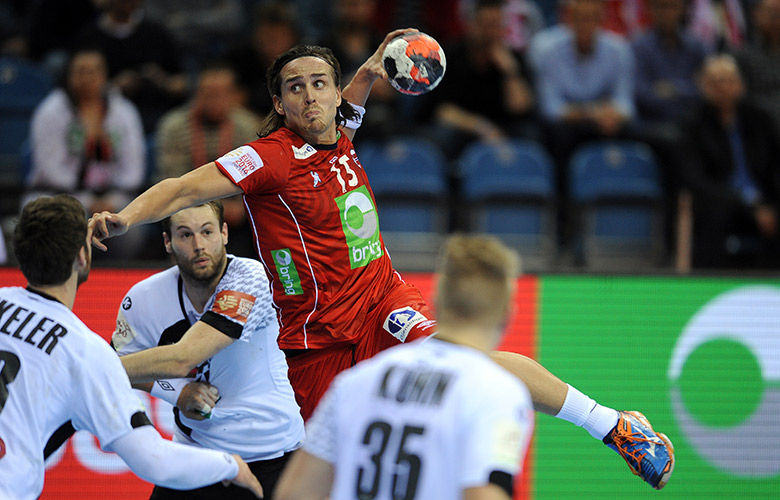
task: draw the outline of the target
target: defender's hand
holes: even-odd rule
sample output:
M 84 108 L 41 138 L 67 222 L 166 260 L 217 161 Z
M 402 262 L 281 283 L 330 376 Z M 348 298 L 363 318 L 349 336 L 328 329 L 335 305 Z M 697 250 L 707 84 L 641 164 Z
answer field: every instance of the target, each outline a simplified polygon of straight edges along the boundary
M 177 401 L 177 406 L 182 413 L 188 418 L 195 420 L 203 420 L 210 418 L 212 409 L 216 405 L 220 398 L 218 388 L 205 382 L 193 382 L 186 385 L 182 390 Z
M 264 494 L 262 487 L 257 478 L 251 471 L 248 466 L 240 456 L 234 454 L 233 457 L 237 462 L 239 467 L 238 475 L 230 481 L 223 481 L 223 485 L 227 486 L 231 483 L 250 490 L 258 498 L 262 499 Z

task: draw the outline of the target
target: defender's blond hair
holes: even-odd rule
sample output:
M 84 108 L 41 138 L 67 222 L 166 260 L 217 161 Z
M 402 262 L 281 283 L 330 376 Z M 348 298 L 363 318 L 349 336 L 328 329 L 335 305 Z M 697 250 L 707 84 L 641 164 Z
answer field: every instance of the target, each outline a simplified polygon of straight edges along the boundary
M 490 328 L 499 327 L 506 321 L 515 287 L 516 278 L 519 272 L 520 260 L 518 254 L 493 237 L 456 235 L 449 238 L 444 248 L 439 265 L 436 304 L 436 316 L 440 325 L 466 323 Z

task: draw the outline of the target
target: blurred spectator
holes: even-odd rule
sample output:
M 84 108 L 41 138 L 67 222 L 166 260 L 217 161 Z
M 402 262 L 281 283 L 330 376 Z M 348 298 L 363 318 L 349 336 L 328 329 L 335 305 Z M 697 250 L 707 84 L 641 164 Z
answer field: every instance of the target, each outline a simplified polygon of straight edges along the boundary
M 344 82 L 349 82 L 357 69 L 376 49 L 383 40 L 385 33 L 378 33 L 374 28 L 377 0 L 334 0 L 333 5 L 335 21 L 326 38 L 319 44 L 332 49 L 340 64 Z M 370 110 L 364 117 L 360 130 L 355 137 L 355 143 L 373 140 L 383 140 L 390 136 L 408 131 L 408 121 L 401 118 L 406 110 L 401 101 L 401 95 L 385 81 L 377 80 L 372 87 L 366 107 Z
M 0 2 L 0 55 L 8 55 L 16 57 L 26 57 L 28 50 L 28 42 L 26 38 L 29 22 L 30 24 L 30 13 L 33 7 L 32 2 L 25 0 L 4 0 Z
M 106 0 L 43 0 L 31 1 L 27 0 L 31 10 L 28 22 L 27 33 L 28 56 L 34 60 L 42 63 L 54 74 L 59 74 L 62 70 L 77 34 L 86 26 L 92 23 L 99 13 L 99 8 Z
M 744 45 L 736 54 L 737 60 L 746 81 L 748 98 L 768 111 L 773 117 L 776 127 L 780 130 L 780 0 L 760 0 L 753 12 L 756 31 L 755 36 L 751 43 Z
M 699 93 L 696 77 L 707 54 L 704 43 L 685 29 L 684 22 L 687 0 L 649 0 L 651 27 L 647 32 L 633 39 L 632 44 L 637 66 L 636 83 L 636 100 L 638 116 L 638 135 L 653 148 L 662 170 L 662 179 L 666 204 L 667 251 L 671 251 L 675 241 L 674 230 L 676 225 L 677 201 L 680 185 L 680 172 L 683 167 L 680 151 L 681 142 L 681 126 L 685 116 L 698 103 Z
M 319 0 L 265 0 L 263 1 L 278 2 L 284 4 L 288 4 L 294 9 L 296 25 L 296 30 L 303 43 L 312 43 L 323 38 L 333 22 L 332 15 L 333 11 L 332 6 L 332 0 L 325 1 Z
M 237 105 L 237 89 L 235 73 L 227 64 L 212 64 L 204 66 L 199 75 L 196 91 L 190 103 L 169 112 L 161 119 L 157 134 L 157 170 L 154 175 L 155 182 L 168 177 L 178 177 L 223 155 L 233 149 L 257 138 L 256 134 L 260 127 L 259 118 L 247 110 Z M 250 230 L 246 220 L 242 198 L 238 197 L 224 200 L 225 220 L 229 224 L 231 237 L 228 247 L 232 253 L 243 256 L 255 257 Z
M 101 48 L 106 56 L 109 77 L 114 85 L 118 87 L 126 97 L 130 98 L 140 110 L 146 134 L 155 131 L 157 122 L 164 112 L 183 102 L 187 89 L 187 77 L 182 71 L 180 54 L 171 36 L 162 25 L 147 19 L 142 8 L 143 0 L 106 0 L 104 12 L 80 34 L 78 43 Z
M 744 87 L 735 60 L 729 54 L 710 57 L 705 64 L 701 79 L 703 98 L 702 106 L 686 128 L 684 136 L 689 142 L 683 150 L 689 154 L 686 163 L 685 177 L 694 195 L 694 226 L 693 267 L 778 267 L 780 263 L 780 238 L 778 212 L 780 205 L 780 138 L 769 116 L 761 109 L 744 100 Z
M 447 44 L 463 36 L 465 31 L 464 18 L 461 5 L 462 0 L 427 0 L 423 2 L 416 0 L 382 0 L 377 3 L 376 28 L 379 33 L 386 33 L 393 29 L 403 27 L 415 27 L 434 37 L 441 43 Z
M 630 135 L 629 127 L 635 116 L 634 95 L 635 61 L 629 44 L 621 37 L 602 29 L 604 10 L 604 0 L 566 0 L 563 23 L 544 30 L 534 37 L 528 55 L 534 71 L 540 111 L 547 130 L 548 147 L 556 162 L 559 185 L 559 195 L 564 199 L 568 182 L 568 163 L 573 149 L 585 142 L 599 139 L 624 137 Z
M 145 147 L 140 115 L 133 104 L 108 86 L 106 64 L 103 54 L 96 49 L 80 49 L 72 55 L 67 65 L 63 85 L 52 91 L 38 107 L 33 116 L 31 128 L 32 169 L 28 184 L 29 190 L 22 202 L 22 206 L 32 198 L 43 194 L 68 193 L 77 197 L 90 213 L 106 211 L 114 212 L 122 208 L 137 194 L 145 175 Z M 131 244 L 132 237 L 123 245 L 118 245 L 115 253 L 130 257 L 137 248 Z
M 605 13 L 603 25 L 604 29 L 626 37 L 631 38 L 643 32 L 650 24 L 649 0 L 606 0 Z
M 197 69 L 199 62 L 223 56 L 228 47 L 245 31 L 242 0 L 146 0 L 144 8 L 151 19 L 165 26 L 168 32 L 172 34 L 177 45 L 189 62 L 190 69 Z
M 545 28 L 546 24 L 543 12 L 533 0 L 506 0 L 504 4 L 504 12 L 503 21 L 505 41 L 512 50 L 519 53 L 525 52 L 529 46 L 531 38 L 539 31 Z M 476 0 L 462 0 L 460 3 L 463 16 L 464 24 L 468 24 L 468 20 L 473 17 Z
M 437 104 L 435 108 L 435 120 L 438 126 L 442 148 L 450 157 L 456 157 L 469 142 L 475 140 L 498 141 L 510 136 L 534 136 L 534 122 L 533 118 L 534 100 L 524 59 L 510 49 L 506 42 L 503 26 L 504 2 L 500 0 L 479 0 L 475 6 L 474 15 L 469 24 L 467 35 L 453 46 L 446 48 L 447 66 L 445 77 L 431 96 Z
M 740 46 L 746 38 L 747 30 L 745 11 L 741 0 L 692 0 L 689 10 L 689 24 L 692 31 L 696 36 L 703 40 L 709 51 L 720 51 L 731 50 Z
M 332 50 L 339 61 L 345 82 L 349 81 L 356 70 L 376 49 L 384 38 L 384 33 L 377 32 L 373 23 L 376 13 L 377 0 L 334 0 L 333 4 L 335 20 L 330 31 L 320 44 Z
M 273 109 L 272 101 L 268 91 L 266 79 L 266 70 L 277 57 L 299 43 L 299 39 L 294 12 L 289 4 L 282 2 L 271 2 L 264 4 L 258 4 L 253 17 L 253 26 L 251 34 L 247 41 L 230 49 L 226 57 L 238 77 L 240 102 L 254 113 L 264 116 Z
M 637 66 L 636 79 L 636 97 L 637 109 L 640 120 L 664 127 L 673 126 L 698 98 L 698 88 L 696 82 L 696 76 L 707 54 L 703 42 L 684 30 L 685 0 L 650 0 L 652 25 L 650 30 L 634 39 L 632 45 Z

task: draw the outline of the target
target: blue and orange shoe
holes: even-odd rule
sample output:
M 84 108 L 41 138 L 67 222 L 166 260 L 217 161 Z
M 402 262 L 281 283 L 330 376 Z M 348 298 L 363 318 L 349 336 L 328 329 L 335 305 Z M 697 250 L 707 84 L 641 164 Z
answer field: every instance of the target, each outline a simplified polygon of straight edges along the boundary
M 635 411 L 620 411 L 617 425 L 602 441 L 622 456 L 634 474 L 639 476 L 654 488 L 659 490 L 665 486 L 669 480 L 673 471 L 675 462 L 673 445 L 666 435 L 661 433 L 655 433 L 647 419 L 642 413 Z

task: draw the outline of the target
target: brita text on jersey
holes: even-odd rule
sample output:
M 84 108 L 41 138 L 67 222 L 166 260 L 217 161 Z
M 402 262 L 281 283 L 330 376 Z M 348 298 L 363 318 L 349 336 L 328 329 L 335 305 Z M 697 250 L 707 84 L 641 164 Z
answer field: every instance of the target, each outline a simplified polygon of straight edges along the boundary
M 360 186 L 355 189 L 335 199 L 340 215 L 342 226 L 349 252 L 350 265 L 352 269 L 365 266 L 370 262 L 382 256 L 383 252 L 380 237 L 377 211 L 366 186 Z
M 271 252 L 276 268 L 279 279 L 283 286 L 286 295 L 301 295 L 303 292 L 300 279 L 294 262 L 291 255 L 290 249 L 284 248 L 285 249 L 273 250 Z

